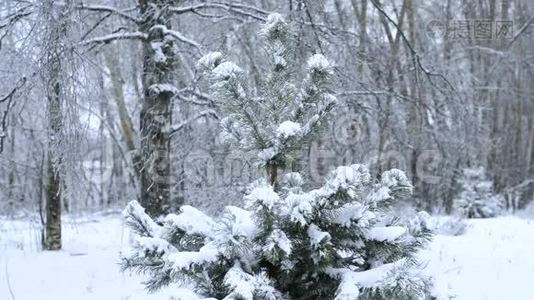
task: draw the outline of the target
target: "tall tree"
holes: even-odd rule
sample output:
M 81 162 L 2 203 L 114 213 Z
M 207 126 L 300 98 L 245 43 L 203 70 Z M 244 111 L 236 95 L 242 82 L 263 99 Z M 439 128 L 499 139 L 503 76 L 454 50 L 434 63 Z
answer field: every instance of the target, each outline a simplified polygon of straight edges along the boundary
M 63 95 L 62 90 L 62 67 L 65 62 L 64 58 L 66 47 L 66 37 L 71 20 L 70 20 L 72 9 L 71 2 L 67 0 L 65 7 L 60 9 L 56 6 L 54 0 L 48 0 L 42 8 L 44 19 L 45 28 L 43 32 L 47 37 L 43 46 L 43 51 L 44 67 L 42 71 L 43 82 L 45 83 L 46 95 L 48 102 L 48 148 L 47 175 L 48 179 L 46 193 L 46 223 L 44 243 L 44 248 L 48 250 L 58 250 L 62 248 L 61 233 L 61 206 L 62 200 L 61 189 L 62 157 L 60 149 L 60 145 L 62 136 L 62 99 Z
M 86 5 L 80 5 L 78 9 L 113 14 L 136 26 L 131 32 L 121 32 L 99 37 L 87 39 L 82 44 L 108 43 L 115 40 L 128 39 L 134 39 L 142 42 L 142 49 L 141 62 L 143 69 L 141 80 L 143 92 L 141 103 L 139 134 L 140 146 L 133 166 L 138 172 L 140 184 L 140 201 L 151 216 L 158 216 L 169 212 L 172 207 L 178 207 L 184 203 L 171 203 L 171 175 L 170 149 L 171 133 L 177 130 L 173 124 L 173 113 L 172 105 L 181 90 L 177 87 L 176 72 L 180 71 L 178 67 L 179 53 L 182 46 L 192 48 L 197 54 L 200 50 L 200 45 L 180 32 L 173 29 L 173 21 L 178 16 L 208 10 L 223 10 L 241 16 L 260 18 L 256 14 L 264 15 L 265 13 L 250 6 L 234 3 L 219 2 L 215 3 L 204 3 L 188 6 L 179 6 L 182 1 L 164 0 L 138 0 L 138 18 L 130 15 L 118 8 Z M 178 123 L 179 128 L 184 124 Z
M 139 27 L 140 31 L 146 34 L 146 39 L 143 45 L 143 67 L 142 80 L 144 91 L 140 120 L 140 131 L 141 155 L 143 163 L 140 174 L 141 190 L 141 203 L 146 206 L 150 215 L 160 215 L 168 212 L 170 208 L 170 130 L 172 119 L 171 100 L 178 89 L 174 85 L 174 79 L 176 68 L 176 63 L 175 55 L 176 47 L 174 39 L 168 38 L 167 31 L 171 29 L 171 13 L 167 7 L 176 1 L 161 0 L 157 1 L 147 1 L 139 0 L 141 20 Z

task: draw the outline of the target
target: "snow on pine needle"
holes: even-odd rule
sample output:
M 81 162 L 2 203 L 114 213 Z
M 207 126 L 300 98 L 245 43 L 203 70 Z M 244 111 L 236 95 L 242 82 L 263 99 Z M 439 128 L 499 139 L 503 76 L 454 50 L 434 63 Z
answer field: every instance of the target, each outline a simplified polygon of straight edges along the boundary
M 300 299 L 304 298 L 325 299 L 419 299 L 427 293 L 430 286 L 429 279 L 419 274 L 415 253 L 428 241 L 428 231 L 415 231 L 390 222 L 387 213 L 398 194 L 393 192 L 407 184 L 402 180 L 386 180 L 375 182 L 366 167 L 359 165 L 338 168 L 332 172 L 323 186 L 306 192 L 299 188 L 285 186 L 290 180 L 285 180 L 279 193 L 263 180 L 253 184 L 244 198 L 248 210 L 232 206 L 226 209 L 222 218 L 214 219 L 189 206 L 184 206 L 179 214 L 170 214 L 156 224 L 135 201 L 130 203 L 125 212 L 128 222 L 140 235 L 132 252 L 127 252 L 122 261 L 123 268 L 148 274 L 147 289 L 154 290 L 170 285 L 190 287 L 199 295 L 219 299 Z M 379 189 L 389 196 L 385 202 L 374 196 Z M 388 178 L 388 173 L 383 173 L 382 178 Z
M 208 53 L 197 62 L 197 69 L 208 80 L 212 97 L 225 116 L 221 122 L 222 131 L 221 140 L 234 145 L 245 151 L 255 151 L 260 164 L 274 163 L 278 165 L 285 165 L 291 158 L 293 152 L 309 141 L 312 135 L 316 134 L 336 102 L 333 89 L 334 79 L 333 65 L 321 54 L 313 54 L 302 69 L 292 62 L 295 48 L 294 37 L 291 27 L 280 14 L 271 14 L 259 33 L 264 39 L 266 56 L 269 66 L 268 72 L 261 75 L 261 86 L 257 88 L 257 95 L 251 93 L 246 83 L 244 70 L 232 62 L 226 60 L 221 52 Z M 301 80 L 294 74 L 302 74 L 305 79 Z

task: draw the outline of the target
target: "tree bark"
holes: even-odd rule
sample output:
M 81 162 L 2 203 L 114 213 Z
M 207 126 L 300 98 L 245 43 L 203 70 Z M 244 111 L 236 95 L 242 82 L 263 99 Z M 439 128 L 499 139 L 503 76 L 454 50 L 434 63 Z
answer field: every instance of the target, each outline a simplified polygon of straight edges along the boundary
M 278 168 L 275 162 L 269 161 L 268 163 L 267 161 L 266 167 L 267 177 L 268 181 L 275 191 L 276 189 L 277 191 L 277 182 L 278 172 Z
M 115 103 L 116 103 L 119 115 L 120 123 L 127 149 L 131 155 L 132 165 L 137 179 L 139 179 L 142 167 L 136 143 L 136 134 L 131 117 L 126 105 L 123 86 L 124 81 L 119 68 L 119 63 L 115 53 L 106 52 L 104 56 L 108 68 L 110 72 L 110 77 L 112 85 Z
M 60 135 L 62 127 L 60 93 L 60 57 L 58 53 L 53 53 L 50 57 L 50 66 L 48 92 L 49 133 L 49 144 L 47 166 L 47 173 L 46 210 L 45 250 L 57 250 L 61 249 L 61 194 L 60 166 L 61 162 L 57 150 L 57 145 Z
M 56 14 L 53 0 L 47 3 L 49 6 L 46 15 L 46 22 L 48 38 L 44 47 L 45 55 L 45 62 L 43 76 L 46 83 L 46 93 L 48 101 L 48 144 L 46 196 L 46 201 L 45 205 L 46 215 L 44 246 L 45 250 L 58 250 L 62 248 L 61 233 L 61 204 L 62 200 L 61 189 L 61 159 L 62 157 L 59 145 L 63 126 L 62 121 L 62 105 L 61 101 L 62 93 L 61 79 L 62 65 L 64 61 L 65 40 L 69 23 L 69 19 L 72 8 L 71 2 L 67 1 L 65 6 L 61 11 Z
M 176 5 L 175 1 L 166 0 L 148 1 L 141 0 L 139 3 L 143 20 L 140 26 L 140 31 L 145 33 L 149 36 L 143 44 L 143 69 L 142 80 L 144 97 L 142 101 L 142 107 L 140 115 L 140 136 L 141 158 L 143 165 L 140 173 L 141 189 L 141 204 L 146 208 L 148 215 L 157 216 L 168 213 L 171 207 L 170 202 L 170 131 L 172 120 L 171 100 L 174 95 L 173 86 L 176 66 L 174 50 L 175 44 L 173 39 L 166 38 L 162 28 L 171 29 L 170 14 L 167 10 L 168 6 Z M 158 50 L 164 55 L 164 59 L 158 59 Z
M 366 44 L 367 30 L 367 19 L 368 11 L 367 13 L 368 4 L 368 0 L 361 0 L 361 7 L 359 11 L 357 5 L 356 0 L 350 0 L 355 14 L 358 18 L 359 28 L 359 39 L 358 50 L 361 60 L 357 67 L 357 70 L 360 75 L 362 74 L 364 65 L 363 60 L 365 57 Z

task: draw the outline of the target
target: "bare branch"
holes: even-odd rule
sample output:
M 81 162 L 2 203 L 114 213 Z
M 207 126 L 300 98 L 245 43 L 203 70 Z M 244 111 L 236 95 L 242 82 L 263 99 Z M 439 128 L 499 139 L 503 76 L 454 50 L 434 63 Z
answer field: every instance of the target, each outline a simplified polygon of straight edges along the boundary
M 428 71 L 422 64 L 419 55 L 413 47 L 398 24 L 386 13 L 380 4 L 375 1 L 377 0 L 370 0 L 373 5 L 379 12 L 382 15 L 392 24 L 400 35 L 411 54 L 413 58 L 415 64 L 429 79 L 432 83 L 431 77 L 438 77 L 442 79 L 453 91 L 456 91 L 454 87 L 446 77 L 441 74 Z
M 5 132 L 7 127 L 7 118 L 9 111 L 12 106 L 13 97 L 19 88 L 20 89 L 26 82 L 26 77 L 22 77 L 24 78 L 20 79 L 18 84 L 6 95 L 2 97 L 0 97 L 0 103 L 6 102 L 7 101 L 6 109 L 4 111 L 0 120 L 0 153 L 2 153 L 4 148 L 4 140 L 7 136 Z
M 0 29 L 7 27 L 12 25 L 23 18 L 32 14 L 32 12 L 28 11 L 29 7 L 30 6 L 26 6 L 11 14 L 5 17 L 4 22 L 0 24 Z
M 87 36 L 97 28 L 107 19 L 113 14 L 109 13 L 100 18 L 89 30 L 88 30 L 83 34 L 81 40 L 85 40 Z
M 200 54 L 202 54 L 201 47 L 197 42 L 186 37 L 181 34 L 180 32 L 172 30 L 163 25 L 154 25 L 150 30 L 150 31 L 155 30 L 161 30 L 164 35 L 170 35 L 174 37 L 176 39 L 193 47 L 197 49 Z
M 141 32 L 125 32 L 123 33 L 115 33 L 104 36 L 97 37 L 86 40 L 80 42 L 79 45 L 100 44 L 104 44 L 109 43 L 116 40 L 145 40 L 147 37 L 147 35 Z
M 210 116 L 216 119 L 220 119 L 219 118 L 217 114 L 214 110 L 209 109 L 209 110 L 202 111 L 198 113 L 192 117 L 180 123 L 173 126 L 172 125 L 171 131 L 171 135 L 179 131 L 185 127 L 187 125 L 202 117 L 208 117 Z
M 32 14 L 32 11 L 28 11 L 28 10 L 30 6 L 26 6 L 7 16 L 3 21 L 3 23 L 0 23 L 0 30 L 5 30 L 5 31 L 0 37 L 0 50 L 1 48 L 1 43 L 4 37 L 8 34 L 9 30 L 10 26 L 11 27 L 19 21 L 28 16 Z
M 266 16 L 270 13 L 266 11 L 252 6 L 241 4 L 236 3 L 218 2 L 212 2 L 208 3 L 205 3 L 183 7 L 170 7 L 169 9 L 172 13 L 181 14 L 191 12 L 197 12 L 201 10 L 210 9 L 219 9 L 223 10 L 243 16 L 252 18 L 261 21 L 265 21 Z
M 508 193 L 519 191 L 526 188 L 527 187 L 531 184 L 534 183 L 534 179 L 525 179 L 525 180 L 518 184 L 514 186 L 506 188 L 505 191 Z
M 97 12 L 102 12 L 111 13 L 128 21 L 133 22 L 137 24 L 141 21 L 135 17 L 128 14 L 127 11 L 133 10 L 134 8 L 121 9 L 109 6 L 96 4 L 89 4 L 79 3 L 73 7 L 80 10 L 83 10 Z M 61 6 L 65 6 L 65 3 L 55 3 L 55 5 Z
M 214 102 L 210 95 L 197 91 L 191 88 L 186 88 L 179 90 L 176 96 L 177 97 L 181 100 L 187 102 L 197 105 L 210 105 Z
M 525 22 L 525 23 L 517 32 L 514 36 L 512 40 L 508 45 L 507 48 L 510 48 L 516 41 L 522 33 L 526 31 L 529 26 L 534 22 L 534 16 Z

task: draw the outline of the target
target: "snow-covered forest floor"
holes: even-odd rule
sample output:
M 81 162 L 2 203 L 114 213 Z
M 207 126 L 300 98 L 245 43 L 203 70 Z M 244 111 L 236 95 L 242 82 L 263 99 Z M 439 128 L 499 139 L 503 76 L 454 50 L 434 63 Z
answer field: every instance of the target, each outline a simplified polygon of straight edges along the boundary
M 130 235 L 119 214 L 110 214 L 87 217 L 66 218 L 63 231 L 64 237 L 64 250 L 57 252 L 40 252 L 39 247 L 39 234 L 36 223 L 25 221 L 0 220 L 0 299 L 18 300 L 107 299 L 141 299 L 167 299 L 166 295 L 182 295 L 183 299 L 193 299 L 182 290 L 169 290 L 156 294 L 149 295 L 145 292 L 138 275 L 122 274 L 118 265 L 119 252 L 128 247 Z M 534 275 L 534 219 L 522 216 L 505 216 L 491 219 L 468 220 L 465 234 L 457 236 L 439 234 L 435 236 L 429 247 L 420 254 L 421 260 L 425 267 L 424 272 L 435 277 L 435 290 L 444 299 L 451 297 L 462 300 L 505 299 L 523 300 L 532 299 L 531 286 Z

